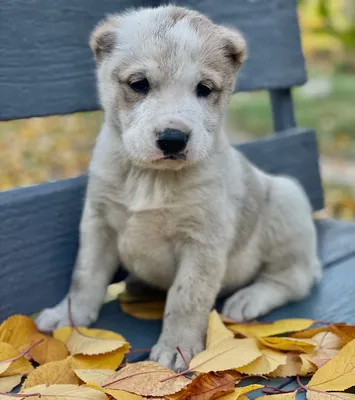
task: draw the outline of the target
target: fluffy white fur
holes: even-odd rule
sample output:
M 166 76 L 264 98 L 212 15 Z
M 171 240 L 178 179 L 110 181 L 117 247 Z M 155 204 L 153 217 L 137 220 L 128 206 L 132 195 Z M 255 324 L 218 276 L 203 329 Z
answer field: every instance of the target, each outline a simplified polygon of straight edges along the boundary
M 91 45 L 97 59 L 98 90 L 105 113 L 105 120 L 94 150 L 89 170 L 89 180 L 84 210 L 80 227 L 80 246 L 69 295 L 56 307 L 44 310 L 36 320 L 40 329 L 49 330 L 68 324 L 68 299 L 70 295 L 73 318 L 78 325 L 88 325 L 96 320 L 109 284 L 120 262 L 137 280 L 168 291 L 163 328 L 159 341 L 152 350 L 151 359 L 175 369 L 184 368 L 183 362 L 176 352 L 176 346 L 183 344 L 186 360 L 203 350 L 208 314 L 219 294 L 230 294 L 222 313 L 236 320 L 244 321 L 258 317 L 290 301 L 304 298 L 321 275 L 321 267 L 316 254 L 316 237 L 309 203 L 301 187 L 290 178 L 270 176 L 255 167 L 230 146 L 223 130 L 223 120 L 236 73 L 245 57 L 245 42 L 239 33 L 217 25 L 196 12 L 171 6 L 152 9 L 140 9 L 109 17 L 96 28 L 92 36 Z M 185 150 L 186 160 L 166 160 L 156 145 L 157 133 L 167 127 L 190 131 L 190 139 Z M 147 94 L 135 93 L 129 83 L 143 77 L 148 79 L 151 88 Z M 196 96 L 196 87 L 201 81 L 213 89 L 209 97 Z

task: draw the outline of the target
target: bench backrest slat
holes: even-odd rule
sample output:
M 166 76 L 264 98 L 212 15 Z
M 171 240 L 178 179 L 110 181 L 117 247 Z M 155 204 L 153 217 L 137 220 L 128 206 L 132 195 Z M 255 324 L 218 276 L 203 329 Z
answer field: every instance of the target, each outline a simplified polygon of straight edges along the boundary
M 0 120 L 14 119 L 27 117 L 70 113 L 78 111 L 93 110 L 98 108 L 95 84 L 94 63 L 88 44 L 89 35 L 95 24 L 108 13 L 122 11 L 127 8 L 145 5 L 156 5 L 160 2 L 153 0 L 63 0 L 59 2 L 46 0 L 2 0 L 0 8 Z M 307 80 L 300 42 L 295 0 L 188 0 L 176 2 L 205 13 L 217 22 L 237 27 L 245 34 L 249 44 L 249 58 L 241 71 L 237 86 L 240 91 L 285 88 L 302 84 Z

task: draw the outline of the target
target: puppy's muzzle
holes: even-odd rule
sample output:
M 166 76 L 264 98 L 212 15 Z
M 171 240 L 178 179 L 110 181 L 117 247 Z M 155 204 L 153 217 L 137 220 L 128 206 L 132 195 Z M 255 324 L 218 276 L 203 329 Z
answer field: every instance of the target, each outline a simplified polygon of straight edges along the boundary
M 156 144 L 159 149 L 163 151 L 164 155 L 168 157 L 171 156 L 178 155 L 185 149 L 189 139 L 189 134 L 185 132 L 175 129 L 170 129 L 168 128 L 163 131 L 158 133 L 158 138 Z M 176 157 L 179 158 L 181 157 Z

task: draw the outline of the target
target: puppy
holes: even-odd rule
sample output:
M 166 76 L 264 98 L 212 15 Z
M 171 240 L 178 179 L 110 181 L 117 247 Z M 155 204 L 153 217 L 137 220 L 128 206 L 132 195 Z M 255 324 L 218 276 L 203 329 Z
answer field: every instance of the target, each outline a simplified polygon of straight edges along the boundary
M 70 296 L 73 318 L 78 325 L 88 325 L 96 320 L 108 285 L 120 263 L 138 280 L 168 292 L 162 333 L 151 353 L 151 359 L 177 370 L 184 367 L 183 362 L 177 355 L 176 346 L 183 344 L 185 357 L 188 361 L 197 353 L 203 350 L 208 317 L 218 295 L 229 295 L 222 314 L 239 321 L 255 319 L 288 302 L 304 298 L 321 276 L 321 268 L 316 252 L 316 236 L 309 203 L 301 187 L 289 178 L 271 176 L 254 167 L 237 151 L 231 147 L 223 130 L 224 117 L 237 72 L 246 57 L 246 44 L 240 33 L 215 24 L 197 12 L 174 6 L 164 6 L 156 8 L 144 8 L 110 16 L 95 28 L 90 44 L 96 58 L 99 97 L 105 113 L 105 119 L 92 156 L 85 204 L 80 227 L 80 246 L 69 294 L 56 307 L 42 311 L 36 322 L 41 330 L 49 330 L 69 324 L 68 301 Z

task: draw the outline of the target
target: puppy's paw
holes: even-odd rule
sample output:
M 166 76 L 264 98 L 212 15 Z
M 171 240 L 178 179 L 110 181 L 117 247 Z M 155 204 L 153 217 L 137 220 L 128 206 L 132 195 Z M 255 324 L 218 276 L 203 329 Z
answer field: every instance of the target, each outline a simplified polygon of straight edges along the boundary
M 52 308 L 48 308 L 43 310 L 36 319 L 35 322 L 39 330 L 44 332 L 51 331 L 60 327 L 67 326 L 71 326 L 71 321 L 69 315 L 68 301 L 69 300 L 65 299 L 56 306 Z M 97 319 L 97 312 L 94 311 L 87 308 L 75 306 L 71 305 L 71 310 L 73 321 L 76 326 L 85 326 L 89 325 Z
M 227 299 L 222 310 L 222 314 L 234 320 L 242 322 L 245 321 L 252 320 L 268 313 L 273 308 L 270 304 L 270 298 L 267 298 L 267 292 L 257 285 L 252 285 L 238 291 L 233 295 Z
M 177 350 L 176 345 L 170 341 L 160 340 L 152 349 L 150 356 L 150 360 L 155 361 L 177 372 L 181 372 L 189 368 L 188 367 Z M 199 353 L 204 350 L 204 345 L 202 340 L 193 341 L 189 340 L 182 342 L 179 346 L 182 353 L 186 362 L 189 363 L 193 357 Z

